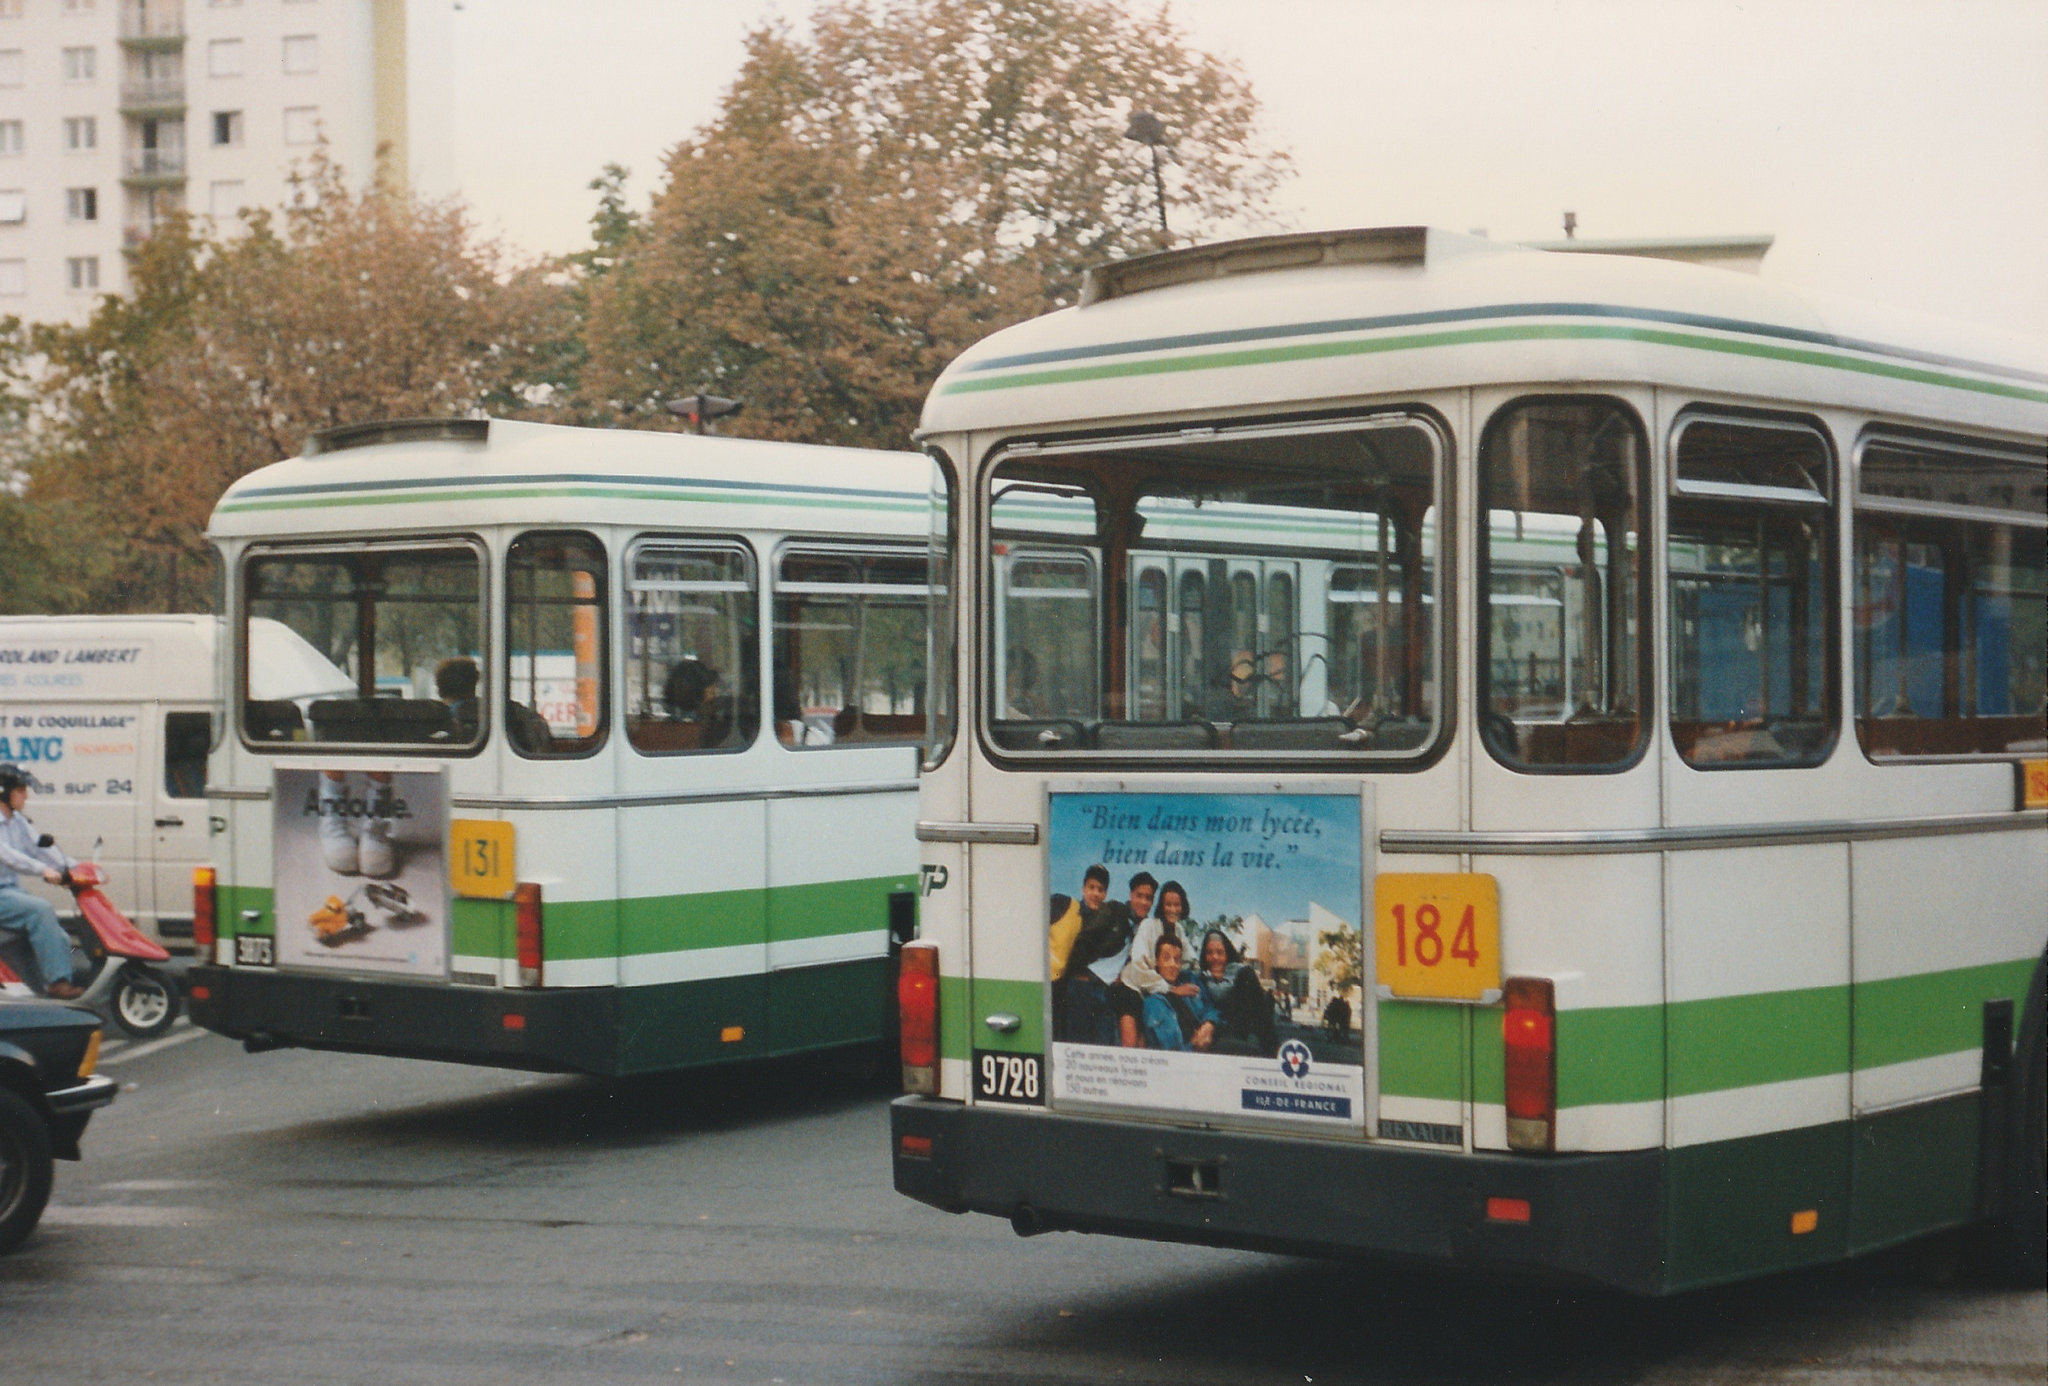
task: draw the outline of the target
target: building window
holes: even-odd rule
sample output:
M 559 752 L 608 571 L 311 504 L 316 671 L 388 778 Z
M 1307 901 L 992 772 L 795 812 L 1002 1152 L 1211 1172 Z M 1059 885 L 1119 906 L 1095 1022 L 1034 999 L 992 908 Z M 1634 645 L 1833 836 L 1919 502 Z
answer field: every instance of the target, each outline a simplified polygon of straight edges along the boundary
M 303 75 L 316 73 L 318 69 L 317 35 L 296 35 L 283 38 L 283 72 L 288 75 Z
M 90 222 L 98 220 L 97 188 L 70 188 L 66 190 L 66 219 L 75 222 Z
M 309 145 L 317 143 L 320 137 L 320 124 L 318 106 L 288 107 L 284 111 L 284 143 L 288 145 Z
M 15 155 L 22 154 L 24 147 L 24 126 L 21 120 L 0 120 L 0 156 Z
M 74 291 L 90 291 L 99 288 L 99 259 L 95 256 L 67 258 L 67 286 Z
M 211 183 L 209 190 L 209 214 L 216 218 L 231 218 L 246 205 L 245 184 L 242 180 L 219 180 Z
M 208 75 L 215 78 L 241 77 L 244 69 L 243 44 L 240 38 L 212 39 L 208 45 Z
M 212 116 L 212 144 L 218 147 L 240 147 L 243 142 L 243 113 L 239 111 L 215 111 Z
M 0 224 L 20 223 L 26 221 L 26 200 L 25 189 L 0 189 Z
M 91 116 L 68 118 L 64 119 L 64 146 L 67 151 L 78 152 L 96 149 L 96 118 Z
M 0 87 L 18 87 L 22 85 L 24 67 L 22 50 L 0 50 Z
M 12 297 L 25 296 L 27 289 L 26 260 L 17 258 L 0 260 L 0 297 Z
M 88 46 L 63 48 L 62 53 L 63 73 L 65 81 L 82 82 L 94 80 L 96 73 L 96 49 Z

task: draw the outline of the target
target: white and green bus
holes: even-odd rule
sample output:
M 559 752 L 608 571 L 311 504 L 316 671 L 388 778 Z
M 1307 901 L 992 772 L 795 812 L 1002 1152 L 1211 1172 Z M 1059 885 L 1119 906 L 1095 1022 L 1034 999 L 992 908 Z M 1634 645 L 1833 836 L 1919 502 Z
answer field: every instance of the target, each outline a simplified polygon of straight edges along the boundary
M 407 421 L 335 429 L 311 439 L 304 455 L 243 477 L 213 514 L 233 639 L 222 641 L 226 713 L 208 769 L 214 852 L 196 887 L 198 941 L 208 961 L 191 976 L 194 1019 L 253 1047 L 300 1046 L 607 1075 L 886 1041 L 893 1031 L 893 951 L 915 931 L 917 745 L 925 738 L 929 463 L 914 455 L 476 419 Z M 319 696 L 278 699 L 248 683 L 250 630 L 286 626 L 329 673 Z
M 996 334 L 953 363 L 928 398 L 923 436 L 952 499 L 935 541 L 950 610 L 937 621 L 921 809 L 923 936 L 905 952 L 899 998 L 907 1095 L 892 1108 L 896 1187 L 939 1208 L 1007 1216 L 1020 1232 L 1072 1230 L 1324 1255 L 1379 1255 L 1553 1273 L 1655 1294 L 1850 1256 L 1939 1229 L 1983 1224 L 2039 1284 L 2043 1236 L 2043 961 L 2048 938 L 2048 727 L 2043 725 L 2048 347 L 1798 296 L 1744 275 L 1666 262 L 1546 253 L 1415 227 L 1253 240 L 1172 252 L 1093 271 L 1078 306 Z

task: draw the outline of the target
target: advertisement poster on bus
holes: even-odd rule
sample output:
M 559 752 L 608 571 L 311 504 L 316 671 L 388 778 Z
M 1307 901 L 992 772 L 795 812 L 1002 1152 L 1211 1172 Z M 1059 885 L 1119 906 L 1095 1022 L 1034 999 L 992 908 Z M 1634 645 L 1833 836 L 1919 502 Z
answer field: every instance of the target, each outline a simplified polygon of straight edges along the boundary
M 1361 924 L 1366 910 L 1366 802 L 1358 792 L 1152 792 L 1078 788 L 1050 793 L 1048 832 L 1051 1098 L 1058 1105 L 1203 1113 L 1238 1121 L 1282 1121 L 1311 1127 L 1359 1129 L 1365 1122 L 1363 1038 L 1366 957 Z
M 446 857 L 448 806 L 445 772 L 279 768 L 274 799 L 275 960 L 276 964 L 439 978 L 447 974 L 450 894 Z

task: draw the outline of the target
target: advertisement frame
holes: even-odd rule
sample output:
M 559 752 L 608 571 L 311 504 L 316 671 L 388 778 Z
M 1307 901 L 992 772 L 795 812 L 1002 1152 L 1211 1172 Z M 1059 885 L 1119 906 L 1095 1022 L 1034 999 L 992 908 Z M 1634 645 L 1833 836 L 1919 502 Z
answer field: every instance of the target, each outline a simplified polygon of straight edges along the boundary
M 272 886 L 273 971 L 301 976 L 348 977 L 424 985 L 448 985 L 452 977 L 454 958 L 453 912 L 456 895 L 449 863 L 451 828 L 454 816 L 450 767 L 444 763 L 413 758 L 396 757 L 372 763 L 323 759 L 272 764 L 269 858 Z M 432 775 L 438 779 L 439 814 L 435 829 L 440 863 L 438 905 L 441 912 L 441 964 L 438 971 L 408 970 L 385 966 L 351 964 L 339 956 L 333 964 L 284 961 L 282 943 L 283 916 L 276 904 L 280 843 L 278 818 L 286 801 L 281 778 L 286 773 L 317 775 L 327 770 L 360 774 L 389 772 L 395 775 Z
M 1345 1128 L 1311 1118 L 1196 1111 L 1056 1097 L 1060 1082 L 1049 957 L 1041 939 L 1037 951 L 1043 978 L 1041 1023 L 1045 1041 L 1043 1090 L 1046 1111 L 1071 1115 L 1121 1118 L 1185 1125 L 1193 1118 L 1203 1127 L 1352 1141 L 1378 1139 L 1380 1093 L 1377 989 L 1372 927 L 1377 866 L 1376 786 L 1367 781 L 1305 777 L 1048 776 L 1041 785 L 1039 811 L 1046 828 L 1040 854 L 1041 904 L 1053 894 L 1052 796 L 1059 794 L 1290 795 L 1358 798 L 1360 832 L 1359 853 L 1360 1017 L 1363 1109 L 1358 1120 Z

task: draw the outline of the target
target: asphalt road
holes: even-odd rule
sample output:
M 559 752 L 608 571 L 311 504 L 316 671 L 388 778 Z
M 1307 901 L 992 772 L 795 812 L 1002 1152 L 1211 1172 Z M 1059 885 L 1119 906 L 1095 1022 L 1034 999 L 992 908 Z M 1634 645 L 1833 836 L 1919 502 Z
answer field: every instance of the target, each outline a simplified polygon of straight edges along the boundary
M 1952 1246 L 1936 1242 L 1872 1265 L 1803 1274 L 1657 1303 L 1062 1234 L 1021 1241 L 996 1219 L 951 1217 L 895 1196 L 888 1182 L 886 1092 L 840 1067 L 790 1064 L 706 1077 L 621 1084 L 299 1052 L 256 1055 L 181 1026 L 166 1045 L 111 1047 L 105 1067 L 127 1090 L 88 1130 L 83 1163 L 60 1165 L 56 1196 L 39 1234 L 0 1267 L 0 1382 L 379 1382 L 961 1382 L 1241 1384 L 1324 1382 L 2038 1382 L 2048 1379 L 2048 1292 L 1983 1289 L 1956 1276 Z

